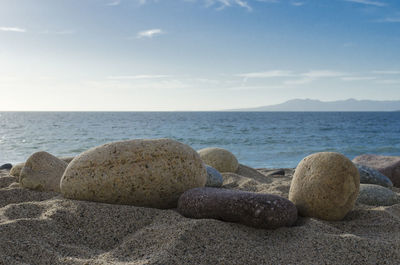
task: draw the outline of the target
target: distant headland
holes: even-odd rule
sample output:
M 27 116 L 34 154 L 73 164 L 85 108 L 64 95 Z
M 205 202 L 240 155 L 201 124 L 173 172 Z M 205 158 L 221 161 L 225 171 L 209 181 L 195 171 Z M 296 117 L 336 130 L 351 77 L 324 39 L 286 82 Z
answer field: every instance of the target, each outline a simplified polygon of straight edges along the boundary
M 323 101 L 311 99 L 293 99 L 280 104 L 256 107 L 252 108 L 230 109 L 225 111 L 400 111 L 400 100 L 374 101 L 376 100 L 361 100 L 351 99 L 335 101 Z

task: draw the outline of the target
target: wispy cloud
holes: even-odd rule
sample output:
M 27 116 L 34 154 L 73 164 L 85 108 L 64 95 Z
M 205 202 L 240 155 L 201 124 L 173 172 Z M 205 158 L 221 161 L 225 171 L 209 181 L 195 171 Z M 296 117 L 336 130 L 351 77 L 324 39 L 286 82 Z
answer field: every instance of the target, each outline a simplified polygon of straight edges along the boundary
M 312 78 L 321 78 L 334 77 L 338 77 L 342 76 L 347 75 L 346 73 L 334 71 L 328 70 L 313 70 L 301 74 L 302 76 Z
M 137 33 L 137 38 L 151 38 L 155 36 L 160 35 L 166 33 L 163 30 L 159 29 L 151 29 L 149 30 L 141 31 Z
M 172 77 L 169 75 L 120 75 L 118 76 L 108 76 L 107 79 L 114 80 L 125 80 L 129 79 L 133 80 L 144 79 L 156 79 Z
M 302 6 L 306 3 L 302 2 L 291 2 L 291 5 L 296 6 Z
M 372 71 L 372 73 L 376 74 L 387 75 L 400 75 L 400 70 L 374 70 L 376 71 Z
M 44 30 L 38 33 L 43 34 L 48 34 L 65 35 L 71 35 L 76 33 L 76 30 L 68 29 L 66 30 Z
M 388 23 L 400 23 L 400 15 L 396 16 L 387 17 L 382 19 L 380 19 L 375 22 Z
M 367 5 L 371 5 L 381 7 L 386 6 L 386 3 L 378 1 L 366 0 L 344 0 L 344 1 L 356 3 L 361 4 Z
M 25 33 L 26 31 L 27 30 L 22 28 L 16 27 L 0 27 L 0 31 L 12 32 Z
M 373 80 L 377 79 L 377 77 L 371 76 L 350 76 L 346 77 L 342 77 L 341 80 L 346 81 L 360 81 L 369 80 Z
M 120 5 L 121 1 L 122 0 L 116 0 L 112 1 L 106 4 L 108 6 L 116 6 Z
M 254 72 L 238 74 L 237 76 L 245 78 L 268 78 L 281 77 L 285 77 L 292 76 L 293 75 L 291 71 L 277 70 L 272 70 L 270 71 L 258 72 Z
M 400 84 L 400 79 L 387 79 L 383 80 L 378 80 L 375 82 L 382 84 Z

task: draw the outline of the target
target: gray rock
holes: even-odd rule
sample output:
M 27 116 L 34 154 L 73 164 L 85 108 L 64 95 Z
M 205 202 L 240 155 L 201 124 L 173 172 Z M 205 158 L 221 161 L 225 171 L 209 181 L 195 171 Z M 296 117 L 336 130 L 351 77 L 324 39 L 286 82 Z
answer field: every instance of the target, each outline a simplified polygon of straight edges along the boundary
M 384 156 L 368 154 L 363 154 L 365 155 L 358 156 L 353 159 L 354 163 L 363 165 L 377 170 L 381 173 L 389 178 L 392 182 L 395 187 L 400 187 L 400 156 Z
M 389 178 L 382 174 L 378 171 L 372 168 L 363 165 L 355 164 L 360 174 L 360 183 L 367 184 L 374 184 L 379 185 L 385 187 L 393 187 L 393 184 Z
M 373 206 L 389 206 L 395 204 L 400 203 L 400 198 L 396 193 L 389 189 L 381 186 L 380 185 L 368 184 L 360 184 L 360 190 L 358 198 L 357 197 L 357 202 L 360 203 Z
M 237 222 L 249 226 L 258 228 L 273 229 L 284 226 L 292 226 L 297 219 L 297 208 L 288 200 L 276 195 L 247 192 L 235 190 L 223 189 L 205 187 L 203 188 L 195 188 L 187 191 L 179 198 L 178 205 L 178 212 L 186 217 L 198 219 L 209 218 L 232 222 Z
M 0 166 L 0 170 L 6 169 L 9 170 L 12 168 L 12 164 L 8 163 L 7 163 L 5 164 L 4 164 Z
M 221 187 L 223 184 L 223 178 L 219 171 L 214 168 L 210 166 L 206 165 L 207 175 L 207 181 L 205 186 L 210 187 Z
M 179 197 L 186 190 L 197 187 L 202 187 L 206 184 L 207 175 L 205 167 L 197 152 L 189 146 L 170 139 L 154 139 L 150 140 L 138 139 L 110 143 L 90 149 L 75 157 L 68 166 L 61 180 L 61 191 L 64 197 L 72 199 L 84 200 L 118 204 L 128 204 L 132 205 L 159 208 L 175 208 Z
M 22 187 L 42 191 L 51 191 L 60 192 L 60 181 L 63 174 L 68 164 L 54 156 L 46 152 L 42 151 L 43 152 L 37 152 L 31 155 L 25 163 L 20 174 L 19 181 Z

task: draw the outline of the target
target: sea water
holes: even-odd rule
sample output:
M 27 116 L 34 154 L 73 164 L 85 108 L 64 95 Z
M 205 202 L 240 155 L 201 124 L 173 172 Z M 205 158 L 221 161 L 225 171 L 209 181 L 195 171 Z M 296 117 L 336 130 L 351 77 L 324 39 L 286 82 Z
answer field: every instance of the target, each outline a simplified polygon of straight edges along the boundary
M 0 112 L 0 165 L 9 162 L 13 163 L 25 161 L 32 153 L 43 150 L 57 156 L 69 156 L 76 155 L 90 148 L 109 142 L 141 138 L 171 138 L 189 145 L 197 150 L 207 147 L 219 147 L 227 149 L 236 155 L 240 163 L 256 168 L 263 167 L 275 168 L 282 167 L 295 167 L 302 158 L 315 152 L 330 151 L 342 153 L 351 159 L 364 153 L 400 156 L 400 112 Z

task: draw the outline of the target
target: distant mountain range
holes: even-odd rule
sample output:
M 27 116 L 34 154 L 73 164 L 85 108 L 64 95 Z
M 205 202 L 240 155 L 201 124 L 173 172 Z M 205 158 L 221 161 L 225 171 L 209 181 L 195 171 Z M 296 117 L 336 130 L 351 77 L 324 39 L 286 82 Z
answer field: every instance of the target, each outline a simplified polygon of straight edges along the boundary
M 309 99 L 293 99 L 280 104 L 275 105 L 263 106 L 253 108 L 233 109 L 226 111 L 400 111 L 400 100 L 388 101 L 361 100 L 351 99 L 335 101 L 324 101 Z

